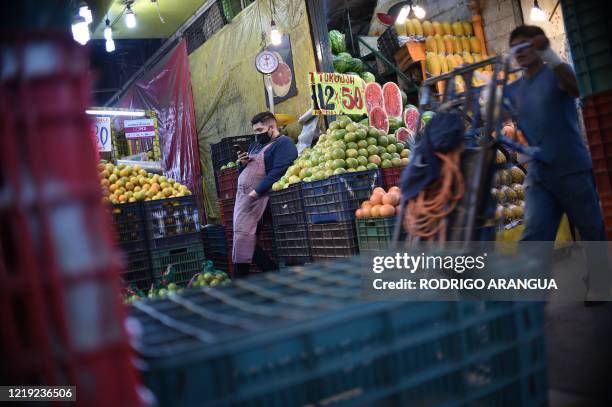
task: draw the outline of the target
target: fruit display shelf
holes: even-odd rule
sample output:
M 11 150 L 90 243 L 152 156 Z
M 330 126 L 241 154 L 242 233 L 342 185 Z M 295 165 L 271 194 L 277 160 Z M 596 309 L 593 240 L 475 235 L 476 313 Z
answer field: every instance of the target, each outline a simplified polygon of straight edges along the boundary
M 196 405 L 204 400 L 211 405 L 360 405 L 546 405 L 547 392 L 546 359 L 543 326 L 543 307 L 542 303 L 484 302 L 468 301 L 442 302 L 362 301 L 361 259 L 352 259 L 329 264 L 290 268 L 277 273 L 268 273 L 233 282 L 230 286 L 189 290 L 180 295 L 170 294 L 163 300 L 134 302 L 129 313 L 141 323 L 142 335 L 134 343 L 146 385 L 153 391 L 161 405 Z

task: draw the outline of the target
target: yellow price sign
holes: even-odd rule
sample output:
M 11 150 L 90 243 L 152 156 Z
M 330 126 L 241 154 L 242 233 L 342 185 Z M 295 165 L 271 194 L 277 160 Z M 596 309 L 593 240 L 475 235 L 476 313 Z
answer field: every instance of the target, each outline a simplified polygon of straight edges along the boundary
M 321 115 L 360 114 L 366 114 L 364 95 L 365 82 L 357 76 L 351 75 L 332 73 L 322 73 L 310 72 L 309 74 L 311 93 L 313 104 L 314 114 Z

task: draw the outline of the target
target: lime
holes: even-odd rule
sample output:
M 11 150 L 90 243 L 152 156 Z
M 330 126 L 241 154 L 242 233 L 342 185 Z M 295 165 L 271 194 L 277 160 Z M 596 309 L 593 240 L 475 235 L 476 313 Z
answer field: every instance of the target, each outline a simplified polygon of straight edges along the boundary
M 307 168 L 303 168 L 300 172 L 299 175 L 300 179 L 302 179 L 307 178 L 312 176 L 312 174 L 311 170 Z
M 378 144 L 378 140 L 376 138 L 372 137 L 368 137 L 367 140 L 368 145 L 372 145 L 376 146 Z
M 395 153 L 397 152 L 396 145 L 394 144 L 389 144 L 386 149 L 388 153 Z
M 388 168 L 392 167 L 392 162 L 389 160 L 387 159 L 382 161 L 381 166 L 383 168 Z
M 378 169 L 378 166 L 377 165 L 373 163 L 369 163 L 366 168 L 368 170 L 374 170 Z
M 374 145 L 370 145 L 367 149 L 368 155 L 369 156 L 378 154 L 378 147 Z
M 326 155 L 322 155 L 318 157 L 318 164 L 321 165 L 323 164 L 324 165 L 327 160 L 328 159 L 324 156 Z
M 330 161 L 326 161 L 324 165 L 324 168 L 327 170 L 333 169 L 333 160 L 328 160 Z
M 355 168 L 360 165 L 359 164 L 358 160 L 355 158 L 347 158 L 346 160 L 346 164 L 348 168 Z
M 351 142 L 355 142 L 357 139 L 356 134 L 353 132 L 348 132 L 344 137 L 344 141 L 348 143 Z
M 386 146 L 389 144 L 389 141 L 387 137 L 382 135 L 378 138 L 378 145 L 387 147 Z
M 366 140 L 359 140 L 357 143 L 358 148 L 367 148 L 369 144 L 368 143 Z
M 289 177 L 289 184 L 299 183 L 301 180 L 299 176 L 297 176 L 293 175 Z
M 337 148 L 332 151 L 332 157 L 335 159 L 344 159 L 346 156 L 345 152 L 343 149 Z
M 341 159 L 335 159 L 333 162 L 332 169 L 337 170 L 335 169 L 342 168 L 346 168 L 347 165 L 346 164 L 345 160 Z

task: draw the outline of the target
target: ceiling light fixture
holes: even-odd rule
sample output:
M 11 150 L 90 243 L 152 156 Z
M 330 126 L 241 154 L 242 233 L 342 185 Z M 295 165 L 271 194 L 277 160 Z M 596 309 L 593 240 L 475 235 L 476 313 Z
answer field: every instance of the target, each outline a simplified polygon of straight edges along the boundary
M 135 28 L 137 24 L 135 13 L 133 11 L 130 4 L 129 3 L 126 7 L 126 11 L 125 22 L 127 27 L 131 29 Z
M 412 7 L 412 10 L 414 14 L 418 19 L 422 19 L 425 17 L 426 13 L 425 9 L 422 7 L 417 5 Z
M 92 13 L 88 6 L 86 2 L 81 2 L 79 9 L 79 15 L 84 18 L 87 24 L 88 24 L 92 23 L 93 19 L 92 17 Z
M 115 45 L 113 40 L 112 38 L 107 40 L 106 41 L 105 45 L 106 47 L 106 51 L 109 52 L 113 52 L 115 49 Z
M 406 6 L 402 7 L 397 17 L 396 22 L 398 24 L 403 24 L 405 23 L 407 18 L 409 15 L 411 8 L 410 4 Z
M 544 21 L 547 19 L 546 14 L 540 7 L 538 3 L 538 0 L 534 0 L 534 4 L 531 10 L 530 14 L 530 18 L 532 21 L 539 22 Z
M 112 29 L 110 25 L 110 20 L 107 18 L 105 21 L 105 25 L 106 25 L 104 29 L 104 37 L 107 41 L 112 39 Z
M 144 110 L 140 111 L 127 111 L 123 110 L 105 109 L 87 109 L 85 114 L 92 115 L 118 116 L 142 117 L 146 114 Z
M 271 21 L 270 40 L 271 44 L 277 46 L 281 44 L 282 42 L 282 36 L 274 20 Z
M 89 28 L 85 18 L 79 15 L 76 15 L 73 20 L 71 28 L 74 40 L 81 44 L 81 45 L 85 45 L 90 39 Z

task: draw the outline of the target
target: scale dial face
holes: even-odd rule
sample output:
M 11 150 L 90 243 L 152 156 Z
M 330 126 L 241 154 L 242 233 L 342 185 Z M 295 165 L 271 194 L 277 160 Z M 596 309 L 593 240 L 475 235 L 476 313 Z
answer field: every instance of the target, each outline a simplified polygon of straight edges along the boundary
M 271 74 L 275 72 L 279 66 L 279 62 L 277 56 L 273 53 L 269 51 L 261 51 L 256 57 L 255 63 L 258 71 L 263 74 Z

